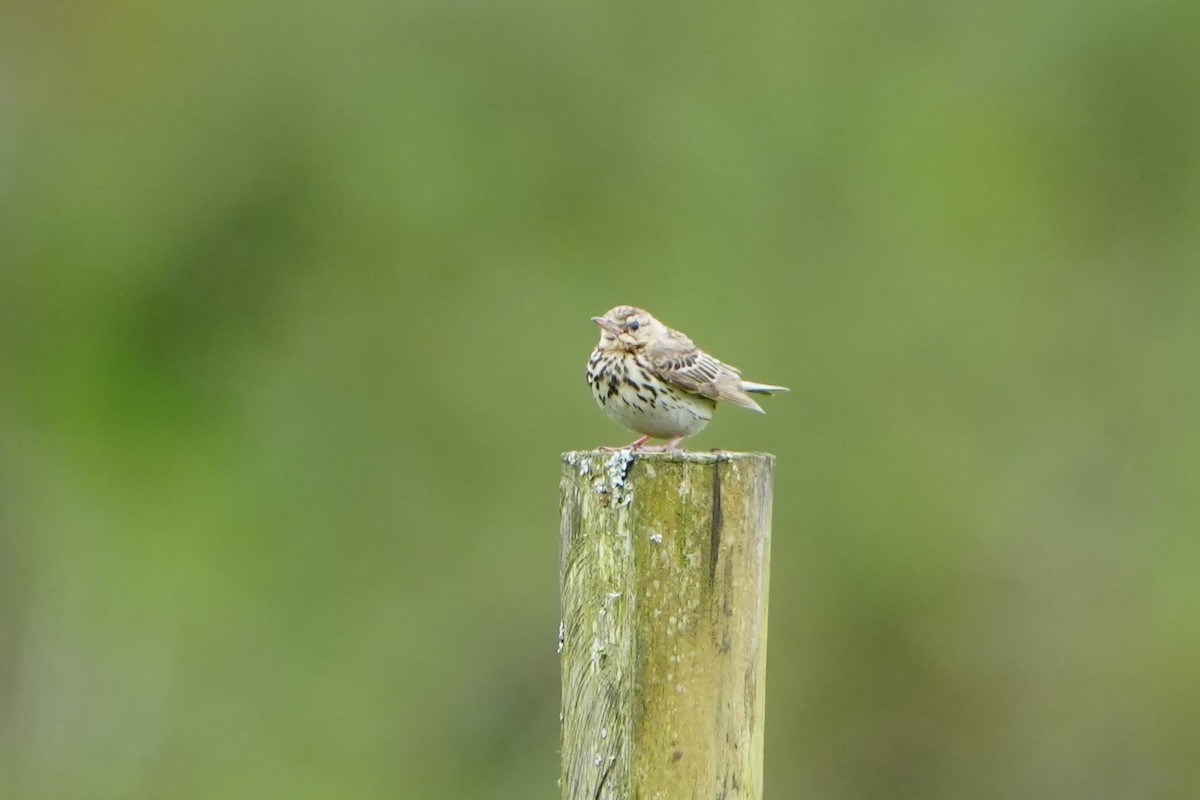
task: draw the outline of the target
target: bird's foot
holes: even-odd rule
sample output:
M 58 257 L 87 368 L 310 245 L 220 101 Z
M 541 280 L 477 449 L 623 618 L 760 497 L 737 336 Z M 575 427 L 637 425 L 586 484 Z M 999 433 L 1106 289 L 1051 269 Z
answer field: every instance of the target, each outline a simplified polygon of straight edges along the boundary
M 615 452 L 628 449 L 637 449 L 652 450 L 659 449 L 654 446 L 644 446 L 647 441 L 652 438 L 650 435 L 645 435 L 632 443 L 621 447 L 602 446 L 598 449 L 603 452 Z
M 641 448 L 643 451 L 654 452 L 676 452 L 680 450 L 679 445 L 686 436 L 686 434 L 672 438 L 667 444 L 659 445 L 645 446 Z

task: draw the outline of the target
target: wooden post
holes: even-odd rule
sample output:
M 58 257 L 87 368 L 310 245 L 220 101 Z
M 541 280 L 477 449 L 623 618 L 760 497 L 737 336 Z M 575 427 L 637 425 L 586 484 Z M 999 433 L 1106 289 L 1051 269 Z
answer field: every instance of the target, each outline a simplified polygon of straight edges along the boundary
M 760 800 L 762 796 L 763 725 L 770 530 L 774 456 L 754 453 L 646 453 L 630 451 L 564 453 L 561 492 L 562 799 L 567 800 L 685 800 L 714 798 Z

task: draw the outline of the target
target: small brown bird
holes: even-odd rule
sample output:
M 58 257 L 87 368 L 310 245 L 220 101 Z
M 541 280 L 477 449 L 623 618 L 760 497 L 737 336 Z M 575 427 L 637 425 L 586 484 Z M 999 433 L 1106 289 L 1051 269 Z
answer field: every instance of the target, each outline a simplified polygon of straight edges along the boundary
M 596 401 L 612 420 L 644 435 L 628 447 L 643 447 L 651 437 L 670 439 L 667 445 L 649 447 L 645 449 L 675 450 L 684 438 L 698 433 L 711 421 L 717 401 L 726 401 L 760 413 L 765 412 L 749 394 L 769 394 L 789 391 L 785 387 L 742 381 L 739 369 L 723 363 L 697 347 L 686 335 L 667 326 L 642 309 L 622 304 L 591 320 L 601 327 L 601 337 L 588 362 L 586 376 Z

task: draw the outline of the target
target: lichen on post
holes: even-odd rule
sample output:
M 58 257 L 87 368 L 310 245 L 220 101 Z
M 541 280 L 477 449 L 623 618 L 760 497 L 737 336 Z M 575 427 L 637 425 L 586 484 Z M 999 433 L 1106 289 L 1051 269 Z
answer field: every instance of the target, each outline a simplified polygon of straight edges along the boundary
M 668 800 L 672 798 L 762 798 L 763 712 L 771 506 L 774 460 L 769 454 L 743 453 L 642 452 L 618 451 L 564 453 L 561 492 L 562 797 L 566 800 Z

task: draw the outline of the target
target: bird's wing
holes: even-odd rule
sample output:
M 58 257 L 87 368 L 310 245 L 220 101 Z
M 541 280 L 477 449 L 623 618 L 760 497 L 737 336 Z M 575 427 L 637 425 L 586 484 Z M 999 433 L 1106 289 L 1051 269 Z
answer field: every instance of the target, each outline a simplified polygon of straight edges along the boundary
M 652 369 L 663 379 L 686 391 L 716 400 L 730 402 L 761 413 L 763 409 L 742 389 L 739 369 L 725 364 L 697 347 L 688 337 L 677 331 L 671 331 L 671 335 L 658 339 L 647 348 L 647 358 Z

